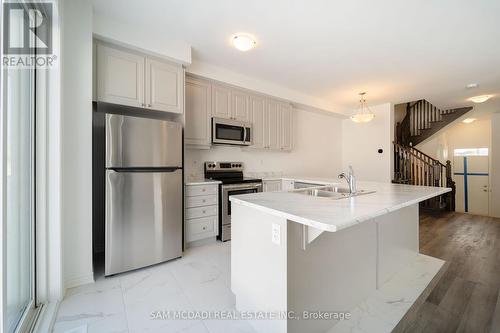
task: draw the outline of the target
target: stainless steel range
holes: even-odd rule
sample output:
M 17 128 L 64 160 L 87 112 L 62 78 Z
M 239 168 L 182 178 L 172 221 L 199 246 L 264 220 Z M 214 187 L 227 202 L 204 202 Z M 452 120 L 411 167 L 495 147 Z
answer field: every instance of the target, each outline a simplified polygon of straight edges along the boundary
M 205 178 L 210 179 L 218 180 L 222 182 L 219 192 L 219 234 L 217 238 L 223 241 L 231 240 L 231 207 L 230 196 L 235 195 L 262 192 L 262 179 L 249 178 L 243 177 L 244 166 L 242 162 L 205 162 Z

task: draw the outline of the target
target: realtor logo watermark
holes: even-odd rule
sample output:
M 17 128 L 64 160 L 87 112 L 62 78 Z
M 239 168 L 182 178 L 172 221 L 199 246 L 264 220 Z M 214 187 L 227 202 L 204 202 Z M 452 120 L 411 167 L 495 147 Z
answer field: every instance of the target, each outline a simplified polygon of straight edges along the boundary
M 3 42 L 2 65 L 9 68 L 50 68 L 54 66 L 58 57 L 54 54 L 53 39 L 54 11 L 54 1 L 48 1 L 28 2 L 20 1 L 3 2 L 4 21 L 3 19 Z

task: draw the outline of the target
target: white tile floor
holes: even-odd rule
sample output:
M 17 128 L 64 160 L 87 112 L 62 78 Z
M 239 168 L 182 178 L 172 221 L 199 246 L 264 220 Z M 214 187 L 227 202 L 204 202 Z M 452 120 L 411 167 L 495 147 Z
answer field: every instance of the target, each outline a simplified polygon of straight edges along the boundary
M 99 279 L 96 283 L 69 290 L 60 307 L 54 329 L 55 333 L 72 333 L 153 332 L 218 333 L 255 332 L 247 321 L 237 320 L 154 320 L 150 318 L 151 311 L 186 310 L 214 311 L 219 310 L 235 310 L 235 299 L 230 289 L 230 242 L 219 243 L 189 249 L 185 252 L 183 258 L 144 269 L 104 279 Z M 415 260 L 351 312 L 352 319 L 340 322 L 331 329 L 328 333 L 360 332 L 375 333 L 389 333 L 395 326 L 437 273 L 444 262 L 440 259 L 419 255 Z
M 153 320 L 149 318 L 152 311 L 183 310 L 234 310 L 235 299 L 230 289 L 230 242 L 219 243 L 188 249 L 182 258 L 145 269 L 118 275 L 114 277 L 99 280 L 93 284 L 70 289 L 60 307 L 53 332 L 89 333 L 134 332 L 161 332 L 210 333 L 255 332 L 246 321 L 188 320 Z

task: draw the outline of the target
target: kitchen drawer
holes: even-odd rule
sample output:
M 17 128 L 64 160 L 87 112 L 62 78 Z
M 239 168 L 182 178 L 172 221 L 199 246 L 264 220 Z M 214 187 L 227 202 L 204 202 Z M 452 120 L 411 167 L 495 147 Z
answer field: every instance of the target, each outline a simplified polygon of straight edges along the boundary
M 216 195 L 205 195 L 207 196 L 202 196 L 186 197 L 186 201 L 185 202 L 186 208 L 198 207 L 202 206 L 217 205 L 218 203 L 218 196 Z
M 186 194 L 184 194 L 188 197 L 194 196 L 215 195 L 218 193 L 218 186 L 219 185 L 216 184 L 212 185 L 192 185 L 186 186 Z
M 186 220 L 186 241 L 189 242 L 198 240 L 210 237 L 214 237 L 217 235 L 218 221 L 218 216 L 211 216 L 213 217 L 208 217 Z
M 216 205 L 212 205 L 210 206 L 199 207 L 191 208 L 187 208 L 185 212 L 185 219 L 189 219 L 212 216 L 218 216 L 218 206 Z

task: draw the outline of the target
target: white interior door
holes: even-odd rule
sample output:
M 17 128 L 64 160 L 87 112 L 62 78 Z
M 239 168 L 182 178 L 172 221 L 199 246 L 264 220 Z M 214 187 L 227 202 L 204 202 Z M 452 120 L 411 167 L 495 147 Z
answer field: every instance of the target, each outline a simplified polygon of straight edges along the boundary
M 454 178 L 456 185 L 456 211 L 480 215 L 489 215 L 489 160 L 488 156 L 454 156 Z
M 489 161 L 488 156 L 467 156 L 467 169 L 468 177 L 467 175 L 468 189 L 468 212 L 472 214 L 483 215 L 489 215 Z

